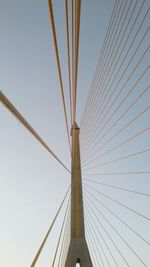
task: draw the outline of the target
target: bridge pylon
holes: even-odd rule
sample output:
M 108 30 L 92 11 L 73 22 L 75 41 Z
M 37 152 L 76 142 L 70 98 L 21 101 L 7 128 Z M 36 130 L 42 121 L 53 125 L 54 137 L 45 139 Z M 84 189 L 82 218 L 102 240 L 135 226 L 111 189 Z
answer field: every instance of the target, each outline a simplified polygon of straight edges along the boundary
M 75 267 L 78 262 L 82 267 L 93 267 L 85 236 L 84 217 L 83 199 L 82 188 L 81 166 L 80 161 L 80 152 L 79 133 L 79 129 L 78 125 L 74 122 L 71 130 L 72 142 L 72 152 L 71 150 L 72 155 L 71 178 L 71 238 L 67 256 L 66 260 L 65 267 Z

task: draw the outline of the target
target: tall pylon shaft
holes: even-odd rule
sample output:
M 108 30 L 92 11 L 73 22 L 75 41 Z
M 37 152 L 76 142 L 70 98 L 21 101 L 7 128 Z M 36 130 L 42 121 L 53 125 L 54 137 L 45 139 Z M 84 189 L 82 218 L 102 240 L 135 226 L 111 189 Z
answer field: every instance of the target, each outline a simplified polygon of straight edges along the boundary
M 91 259 L 85 237 L 84 218 L 83 198 L 82 189 L 81 164 L 80 163 L 80 154 L 79 133 L 79 128 L 75 122 L 72 127 L 71 133 L 72 137 L 72 162 L 71 171 L 72 169 L 71 176 L 71 238 L 69 248 L 65 265 L 65 267 L 75 267 L 76 263 L 80 263 L 80 266 L 85 267 L 93 267 L 91 260 Z

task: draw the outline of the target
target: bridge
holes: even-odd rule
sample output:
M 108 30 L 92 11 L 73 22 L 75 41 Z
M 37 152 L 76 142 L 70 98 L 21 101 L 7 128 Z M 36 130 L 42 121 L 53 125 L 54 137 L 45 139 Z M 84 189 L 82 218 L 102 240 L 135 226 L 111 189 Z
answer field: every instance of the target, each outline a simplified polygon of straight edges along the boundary
M 1 111 L 0 115 L 2 136 L 0 145 L 2 149 L 1 158 L 2 165 L 0 172 L 3 176 L 1 180 L 1 207 L 5 206 L 5 211 L 2 216 L 2 242 L 1 247 L 2 254 L 0 263 L 3 267 L 14 266 L 48 266 L 69 267 L 80 266 L 84 267 L 115 266 L 119 267 L 130 266 L 135 267 L 150 266 L 150 169 L 149 165 L 150 141 L 150 78 L 149 66 L 150 55 L 149 34 L 150 26 L 149 1 L 141 0 L 118 0 L 114 1 L 92 81 L 89 89 L 82 88 L 81 71 L 83 80 L 88 80 L 88 74 L 83 77 L 80 60 L 87 43 L 83 45 L 84 49 L 81 49 L 81 40 L 84 41 L 82 28 L 85 18 L 84 10 L 93 7 L 94 13 L 98 7 L 103 5 L 94 1 L 92 3 L 79 0 L 63 1 L 64 14 L 63 25 L 57 22 L 61 20 L 58 8 L 63 3 L 48 0 L 47 25 L 50 29 L 50 37 L 53 65 L 54 71 L 50 79 L 56 79 L 57 88 L 51 88 L 52 96 L 55 92 L 61 101 L 53 103 L 53 98 L 50 103 L 56 107 L 61 114 L 61 121 L 57 121 L 51 106 L 47 109 L 45 105 L 49 100 L 44 95 L 44 87 L 42 87 L 42 98 L 38 98 L 36 88 L 35 95 L 29 94 L 28 101 L 23 101 L 24 89 L 19 88 L 22 104 L 26 106 L 35 103 L 38 117 L 36 113 L 37 126 L 35 128 L 28 114 L 24 114 L 11 98 L 9 94 L 2 88 L 0 92 Z M 14 250 L 17 242 L 22 247 L 24 242 L 29 244 L 24 252 L 20 249 Z M 89 69 L 91 56 L 87 54 L 87 62 L 84 62 L 85 74 Z M 87 94 L 86 102 L 83 110 L 79 106 L 79 101 Z M 50 135 L 55 127 L 58 144 L 52 142 L 54 136 Z M 26 198 L 31 200 L 24 203 L 19 191 L 27 193 Z M 32 172 L 29 178 L 23 179 L 20 175 L 23 169 L 26 174 Z M 66 47 L 65 52 L 61 50 L 61 37 L 65 43 Z M 44 84 L 44 80 L 37 76 L 36 83 Z M 17 205 L 21 213 L 17 214 L 12 214 Z M 45 133 L 41 134 L 41 128 L 47 129 L 49 137 Z M 21 139 L 21 132 L 25 132 L 26 138 Z M 44 176 L 46 172 L 47 167 L 48 181 Z M 27 151 L 29 160 L 24 159 Z M 25 160 L 28 164 L 18 165 Z M 41 126 L 38 130 L 38 123 L 41 119 Z M 14 125 L 18 130 L 15 136 Z M 15 178 L 19 172 L 19 180 Z M 31 228 L 28 235 L 29 222 Z M 9 244 L 10 236 L 13 243 Z M 21 145 L 26 140 L 25 147 Z M 55 172 L 52 165 L 56 165 Z M 65 29 L 65 35 L 61 28 Z M 59 149 L 63 151 L 61 155 Z M 28 217 L 24 217 L 25 212 Z

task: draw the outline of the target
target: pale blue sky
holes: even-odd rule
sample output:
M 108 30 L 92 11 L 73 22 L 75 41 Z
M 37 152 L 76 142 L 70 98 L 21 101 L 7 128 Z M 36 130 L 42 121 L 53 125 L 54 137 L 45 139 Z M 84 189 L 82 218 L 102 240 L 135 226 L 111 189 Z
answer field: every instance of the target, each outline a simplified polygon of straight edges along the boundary
M 55 214 L 70 182 L 70 178 L 68 174 L 1 104 L 0 109 L 0 224 L 0 267 L 21 267 L 30 266 L 35 253 Z M 43 138 L 52 149 L 69 168 L 70 160 L 63 112 L 60 95 L 58 78 L 47 6 L 47 1 L 35 0 L 0 0 L 0 88 Z M 78 86 L 77 122 L 80 122 L 81 117 L 94 73 L 97 61 L 107 28 L 114 2 L 113 0 L 83 0 L 81 10 L 81 25 Z M 54 10 L 64 85 L 68 111 L 69 112 L 67 70 L 67 60 L 65 22 L 64 1 L 54 0 Z M 100 179 L 118 185 L 131 186 L 135 189 L 148 192 L 150 186 L 149 177 L 141 177 L 123 178 L 112 177 Z M 37 265 L 38 267 L 51 266 L 54 250 L 60 227 L 58 222 Z M 128 195 L 123 195 L 102 188 L 98 188 L 119 199 L 137 208 L 148 216 L 147 199 L 128 198 Z M 142 165 L 140 170 L 149 169 L 148 155 L 137 160 L 133 166 L 133 162 L 128 162 L 110 167 L 110 171 L 129 169 L 135 171 L 137 166 Z M 141 247 L 141 243 L 127 234 L 124 229 L 120 228 L 131 242 L 141 253 L 148 263 L 150 259 L 149 248 L 145 246 Z M 132 224 L 148 239 L 148 223 L 129 215 Z M 150 146 L 150 135 L 147 134 L 137 149 Z M 115 153 L 113 159 L 123 154 L 128 154 L 130 147 Z M 143 127 L 148 125 L 149 113 L 140 122 Z M 137 267 L 142 266 L 139 262 L 131 258 L 132 266 Z M 150 94 L 143 99 L 145 105 L 150 104 Z M 126 218 L 126 212 L 116 207 L 118 213 Z M 141 101 L 141 105 L 137 106 L 133 112 L 133 116 L 143 106 Z M 148 85 L 148 74 L 146 80 L 140 86 Z M 123 250 L 131 257 L 130 253 L 122 246 Z M 134 131 L 141 129 L 136 124 Z M 144 64 L 149 61 L 149 53 Z M 103 167 L 102 172 L 109 170 Z M 124 119 L 128 121 L 130 114 Z M 131 128 L 129 134 L 134 132 Z M 134 148 L 138 147 L 136 142 Z M 110 205 L 109 201 L 105 202 Z

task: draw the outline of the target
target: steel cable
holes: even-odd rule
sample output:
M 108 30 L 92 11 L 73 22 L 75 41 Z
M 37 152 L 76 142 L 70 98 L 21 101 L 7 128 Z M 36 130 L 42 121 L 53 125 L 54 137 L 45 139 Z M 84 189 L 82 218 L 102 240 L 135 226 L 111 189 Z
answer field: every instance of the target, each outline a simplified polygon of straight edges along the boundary
M 149 91 L 150 87 L 150 84 L 149 86 L 145 88 L 143 92 L 131 103 L 127 109 L 123 112 L 119 118 L 117 118 L 117 119 L 104 133 L 101 137 L 95 144 L 92 148 L 91 147 L 91 151 L 93 147 L 94 148 L 97 144 L 100 144 L 98 143 L 102 141 L 100 140 L 104 140 L 102 139 L 107 136 L 107 135 L 118 123 L 130 110 L 131 109 L 132 109 L 135 104 Z M 101 129 L 101 133 L 103 128 L 104 129 L 106 125 L 105 123 L 105 126 Z
M 139 11 L 137 15 L 130 31 L 123 46 L 121 51 L 119 55 L 116 63 L 114 67 L 113 69 L 112 67 L 112 71 L 110 77 L 107 82 L 107 86 L 117 66 L 124 49 L 129 39 L 129 35 L 130 36 L 136 22 L 142 9 L 144 3 L 143 1 Z M 121 69 L 124 62 L 134 42 L 141 28 L 148 13 L 148 11 L 147 11 L 137 31 L 129 48 L 123 60 L 118 69 L 118 71 L 115 76 L 111 85 L 111 87 L 114 82 L 120 70 Z M 129 19 L 130 20 L 132 15 L 133 15 L 133 11 Z M 104 93 L 107 90 L 103 90 L 103 95 Z M 135 5 L 133 10 L 134 12 L 135 7 Z M 106 95 L 105 100 L 107 96 L 108 95 Z M 101 100 L 102 102 L 102 98 L 101 96 Z M 100 104 L 99 106 L 102 108 Z M 126 27 L 125 31 L 127 29 Z M 114 57 L 115 58 L 116 54 Z M 110 68 L 109 71 L 110 73 Z M 110 86 L 109 88 L 111 88 Z
M 65 243 L 67 237 L 68 227 L 70 226 L 69 223 L 69 218 L 70 214 L 68 211 L 68 216 L 66 224 L 64 233 L 62 242 L 60 250 L 60 253 L 58 263 L 58 267 L 64 267 L 64 264 L 65 260 L 64 262 L 65 254 L 66 250 Z
M 105 60 L 106 62 L 105 58 L 107 58 L 107 49 L 109 52 L 108 48 L 110 48 L 108 47 L 112 45 L 111 40 L 113 43 L 113 39 L 112 36 L 114 36 L 114 33 L 116 26 L 118 18 L 118 15 L 121 9 L 123 2 L 124 1 L 120 1 L 119 3 L 118 1 L 117 9 L 115 11 L 114 19 L 111 25 L 112 27 L 112 31 L 110 33 L 109 37 L 107 41 L 108 45 L 105 47 L 105 51 L 104 51 L 102 60 L 101 61 L 101 67 L 103 67 Z M 92 109 L 94 108 L 93 103 L 93 101 L 91 101 L 91 108 L 90 112 L 92 113 Z M 101 72 L 101 68 L 100 68 L 98 73 L 98 77 L 100 76 Z M 121 4 L 119 7 L 120 2 Z M 87 126 L 87 123 L 86 124 Z
M 34 267 L 35 266 L 38 259 L 40 255 L 47 240 L 51 231 L 56 220 L 65 201 L 67 197 L 68 193 L 70 190 L 70 185 L 63 199 L 63 201 L 62 201 L 60 206 L 50 226 L 40 246 L 37 252 L 31 265 L 30 266 L 30 267 Z
M 109 266 L 110 266 L 110 264 L 108 260 L 105 252 L 101 244 L 99 239 L 97 237 L 95 233 L 96 232 L 94 232 L 96 239 L 97 239 L 102 252 L 103 252 L 103 254 Z M 90 224 L 88 216 L 85 217 L 87 217 L 86 222 L 88 228 L 90 229 L 91 233 L 92 233 Z M 104 262 L 100 253 L 99 252 L 101 263 L 102 261 L 102 265 L 104 266 Z M 95 242 L 95 243 L 97 247 L 98 253 L 99 251 L 96 241 Z
M 91 202 L 91 199 L 90 201 L 88 197 L 89 202 L 92 203 L 94 208 L 100 213 L 102 217 L 109 225 L 120 238 L 132 252 L 139 260 L 145 267 L 147 267 L 147 266 L 143 260 L 141 258 L 129 244 L 116 229 L 110 222 L 103 214 L 94 204 L 95 203 Z M 90 207 L 93 212 L 97 218 L 98 221 L 99 219 L 96 215 L 92 208 Z M 126 260 L 126 263 L 129 267 L 129 265 Z
M 83 173 L 83 175 L 88 176 L 107 176 L 116 175 L 114 176 L 118 175 L 120 176 L 121 175 L 142 175 L 140 174 L 145 175 L 150 174 L 150 171 L 138 171 L 136 172 L 121 172 L 107 173 Z
M 138 84 L 145 74 L 149 69 L 150 65 L 148 65 L 144 70 L 142 74 L 140 76 L 136 81 L 122 101 L 112 114 L 110 116 L 107 120 L 104 125 L 100 128 L 95 137 L 96 139 L 99 135 L 99 131 L 100 132 L 103 130 L 114 115 L 127 98 L 132 92 L 136 86 Z M 136 65 L 133 69 L 131 73 L 128 77 L 124 84 L 120 89 L 119 92 L 109 110 L 110 111 L 112 107 L 115 103 L 117 99 L 120 95 L 134 74 L 141 63 L 145 57 L 149 50 L 150 46 L 148 46 L 140 58 Z M 123 74 L 119 80 L 118 81 L 117 86 L 116 84 L 115 91 L 118 86 L 124 74 L 123 72 Z M 130 61 L 127 66 L 124 72 L 125 72 L 129 64 L 131 63 L 132 59 L 131 57 Z M 84 151 L 82 149 L 82 152 L 83 154 L 86 148 L 85 146 Z M 92 141 L 88 144 L 89 146 L 89 148 Z M 104 120 L 102 118 L 102 120 L 99 124 Z M 146 33 L 148 32 L 147 30 Z M 106 114 L 107 116 L 107 113 Z M 98 127 L 97 128 L 98 130 Z
M 87 117 L 84 115 L 87 114 L 89 112 L 89 108 L 93 92 L 93 90 L 92 90 L 94 87 L 94 83 L 96 80 L 96 78 L 98 74 L 98 67 L 102 58 L 104 49 L 106 48 L 107 43 L 110 32 L 113 22 L 115 12 L 117 5 L 117 0 L 115 0 L 115 2 L 111 16 L 109 22 L 107 30 L 102 47 L 96 68 L 94 73 L 94 77 L 90 88 L 86 103 L 82 116 L 80 124 L 80 127 L 81 129 L 84 128 L 84 124 L 86 121 Z
M 90 250 L 91 249 L 90 253 L 92 257 L 92 259 L 94 266 L 97 266 L 96 262 L 98 262 L 98 260 L 97 255 L 93 252 L 95 252 L 93 240 L 91 237 L 91 231 L 90 233 L 88 226 L 87 228 L 86 235 L 88 240 L 89 246 Z
M 150 218 L 133 209 L 124 204 L 117 200 L 99 191 L 98 191 L 94 188 L 84 183 L 84 185 L 85 185 L 92 190 L 106 198 L 114 202 L 122 207 L 126 208 L 126 209 L 135 214 L 146 220 L 150 221 Z
M 98 184 L 102 186 L 115 189 L 127 192 L 136 194 L 141 196 L 150 197 L 150 194 L 146 193 L 133 190 L 129 189 L 130 188 L 119 187 L 114 185 L 101 182 L 97 181 L 95 181 L 88 179 L 84 178 L 85 181 L 95 184 Z
M 97 87 L 95 92 L 97 92 L 97 97 L 95 93 L 95 102 L 94 104 L 94 100 L 92 104 L 93 104 L 93 105 L 91 109 L 91 117 L 95 111 L 95 107 L 97 107 L 98 99 L 100 98 L 101 90 L 99 90 L 99 84 L 101 84 L 103 80 L 103 78 L 110 62 L 109 63 L 111 56 L 112 58 L 113 52 L 109 51 L 107 56 L 105 60 L 105 64 L 102 65 L 102 71 L 99 76 L 99 81 L 97 83 Z M 116 45 L 118 41 L 118 38 L 116 38 L 116 36 L 119 26 L 120 22 L 122 18 L 123 13 L 127 3 L 127 1 L 126 1 L 119 20 L 118 22 L 114 36 L 115 36 L 112 41 L 111 48 L 115 49 Z M 115 45 L 113 47 L 114 38 L 117 39 Z M 108 56 L 110 53 L 110 59 Z M 90 122 L 91 125 L 92 120 L 88 122 Z M 130 3 L 129 7 L 131 5 L 131 1 Z M 101 99 L 103 94 L 102 92 Z M 88 124 L 89 123 L 85 124 L 88 125 Z M 121 29 L 122 31 L 122 26 Z M 108 61 L 108 65 L 107 63 Z M 122 2 L 123 4 L 123 1 Z M 120 35 L 120 32 L 119 33 Z
M 147 14 L 145 14 L 139 27 L 133 39 L 131 44 L 126 53 L 119 67 L 118 66 L 118 70 L 113 79 L 108 89 L 104 99 L 101 106 L 99 103 L 100 110 L 99 109 L 100 115 L 101 113 L 100 117 L 101 117 L 104 111 L 111 99 L 119 84 L 123 77 L 125 73 L 132 61 L 140 47 L 143 41 L 147 35 L 149 30 L 149 27 L 148 27 L 143 36 L 137 47 L 132 56 L 128 64 L 115 87 L 115 89 L 111 94 L 108 99 L 104 107 L 104 102 L 107 98 L 107 96 L 118 74 L 122 68 L 123 65 L 131 48 L 134 43 L 143 24 L 148 14 L 148 9 L 146 13 Z M 128 36 L 124 45 L 120 53 L 116 63 L 113 69 L 112 70 L 110 77 L 109 76 L 106 86 L 102 89 L 104 89 L 103 92 L 105 92 L 108 85 L 115 70 L 117 66 L 123 51 L 125 47 L 126 43 L 129 39 L 129 35 L 128 34 Z M 96 125 L 96 118 L 92 119 L 92 120 L 94 124 L 92 128 L 92 132 L 91 133 L 88 137 L 88 141 L 92 133 L 95 128 L 96 126 L 96 129 L 95 132 L 97 131 L 101 121 L 98 123 L 97 128 Z M 104 119 L 116 101 L 118 97 L 117 95 L 117 97 L 109 109 L 104 115 L 103 119 Z M 110 68 L 109 70 L 108 74 L 110 72 Z M 98 114 L 98 109 L 97 111 L 97 116 Z M 103 111 L 101 112 L 100 112 L 101 109 Z M 132 28 L 131 30 L 133 29 L 133 26 Z M 129 34 L 131 33 L 131 31 L 130 32 Z M 86 143 L 88 142 L 87 140 Z M 101 99 L 102 101 L 102 98 Z
M 150 105 L 149 105 L 140 112 L 139 112 L 137 116 L 136 116 L 131 120 L 124 126 L 112 136 L 100 147 L 95 151 L 96 152 L 91 153 L 91 156 L 95 155 L 95 153 L 99 152 L 101 150 L 107 145 L 115 138 L 121 133 L 125 130 L 135 122 L 141 117 L 148 111 L 150 110 Z
M 102 154 L 101 154 L 92 160 L 91 160 L 87 162 L 86 161 L 86 165 L 85 163 L 84 165 L 82 161 L 82 167 L 84 167 L 101 158 L 113 151 L 119 148 L 124 145 L 129 143 L 130 142 L 134 140 L 138 137 L 141 136 L 146 133 L 150 131 L 150 127 L 148 127 L 146 128 L 132 136 L 131 136 L 124 141 L 117 145 L 112 147 L 112 148 L 108 150 Z
M 70 106 L 70 116 L 71 126 L 72 124 L 72 119 L 73 121 L 72 116 L 72 95 L 71 80 L 70 62 L 70 52 L 69 37 L 69 25 L 68 10 L 68 0 L 65 0 L 65 6 L 66 22 L 66 43 L 67 47 L 68 63 L 68 74 L 69 90 Z
M 115 213 L 110 209 L 101 201 L 97 198 L 91 193 L 86 189 L 85 190 L 91 197 L 92 195 L 92 198 L 96 200 L 102 207 L 110 213 L 118 220 L 123 224 L 138 237 L 148 245 L 150 246 L 150 242 L 148 241 L 135 230 L 128 224 Z
M 56 155 L 43 140 L 39 135 L 32 127 L 28 122 L 15 107 L 2 92 L 1 90 L 0 93 L 0 102 L 15 116 L 21 123 L 39 142 L 57 161 L 70 173 L 69 169 L 68 169 Z
M 51 24 L 53 39 L 55 51 L 56 60 L 57 64 L 58 73 L 60 85 L 61 94 L 63 106 L 64 113 L 66 125 L 68 139 L 69 147 L 70 149 L 70 140 L 69 129 L 68 125 L 67 114 L 65 100 L 63 84 L 62 79 L 61 69 L 59 55 L 58 47 L 57 43 L 57 39 L 55 27 L 55 24 L 53 10 L 52 1 L 50 0 L 48 0 L 48 7 L 50 20 Z
M 97 243 L 95 239 L 95 237 L 97 237 L 94 231 L 93 230 L 94 234 L 92 234 L 91 226 L 88 220 L 86 221 L 87 227 L 88 228 L 91 235 L 92 236 L 93 244 L 95 244 L 95 247 L 100 259 L 103 266 L 104 267 L 104 263 L 99 250 Z M 99 264 L 100 265 L 99 261 L 97 257 L 97 255 L 95 252 L 97 261 Z M 109 267 L 110 267 L 109 261 L 108 263 Z M 102 251 L 103 251 L 101 246 L 100 246 Z M 104 255 L 106 255 L 105 253 Z
M 99 92 L 101 92 L 100 88 L 101 89 L 103 89 L 103 93 L 102 92 L 101 99 L 102 99 L 103 94 L 106 91 L 102 88 L 105 87 L 102 85 L 104 80 L 104 83 L 106 79 L 105 77 L 109 76 L 105 73 L 108 73 L 108 75 L 113 64 L 113 62 L 115 58 L 115 55 L 114 57 L 110 67 L 108 71 L 107 72 L 108 66 L 109 66 L 111 61 L 109 60 L 111 59 L 115 49 L 118 42 L 119 37 L 121 33 L 123 27 L 127 16 L 128 14 L 128 12 L 132 3 L 132 1 L 130 1 L 129 5 L 127 10 L 119 32 L 118 35 L 115 36 L 116 41 L 111 52 L 110 56 L 107 60 L 107 62 L 105 62 L 106 67 L 104 69 L 104 65 L 102 70 L 103 70 L 101 77 L 100 75 L 101 79 L 97 86 L 97 95 L 95 103 L 93 101 L 93 112 L 91 112 L 91 117 L 95 117 L 94 116 L 94 112 L 96 112 L 96 107 L 98 106 Z M 91 129 L 93 123 L 93 120 L 91 120 L 88 128 Z M 126 0 L 125 5 L 120 18 L 122 18 L 123 13 L 127 3 L 127 1 Z M 118 45 L 117 51 L 116 54 L 118 51 L 119 47 Z M 119 46 L 121 43 L 120 41 Z M 124 35 L 123 36 L 124 38 Z M 92 115 L 93 113 L 93 116 Z M 88 137 L 89 139 L 89 136 Z M 86 137 L 85 138 L 86 140 Z
M 79 42 L 80 24 L 80 18 L 81 4 L 81 0 L 77 0 L 75 1 L 73 0 L 72 3 L 72 86 L 73 104 L 73 122 L 75 122 L 76 118 L 76 108 L 77 88 L 78 64 L 79 46 Z
M 60 242 L 64 228 L 66 220 L 69 207 L 70 201 L 70 197 L 69 197 L 65 212 L 61 228 L 60 233 L 57 244 L 56 248 L 55 253 L 52 264 L 52 267 L 54 267 L 56 260 L 56 258 L 60 244 Z
M 88 209 L 86 205 L 87 212 L 88 210 L 87 214 L 89 213 L 88 219 L 90 217 L 92 220 L 91 226 L 92 224 L 93 223 L 98 232 L 106 246 L 116 266 L 119 267 L 119 266 L 112 253 L 106 241 L 102 235 L 99 229 L 93 219 L 93 216 L 91 216 L 91 212 L 89 212 L 89 206 Z M 121 256 L 122 254 L 119 249 L 116 245 L 115 243 L 108 233 L 104 227 L 99 220 L 99 223 L 101 227 L 105 233 L 108 237 L 111 242 L 112 242 L 116 249 L 119 253 Z M 129 267 L 130 267 L 128 264 L 126 265 Z
M 83 125 L 86 121 L 87 117 L 85 117 L 85 114 L 88 114 L 89 110 L 89 108 L 92 96 L 94 89 L 94 84 L 96 80 L 96 78 L 98 74 L 98 68 L 103 56 L 104 52 L 104 51 L 106 48 L 108 40 L 113 23 L 115 17 L 115 13 L 117 5 L 117 0 L 115 2 L 111 16 L 108 27 L 105 37 L 102 47 L 101 51 L 96 68 L 94 75 L 94 76 L 90 89 L 87 100 L 84 110 L 81 120 L 80 127 L 82 130 L 84 127 Z

